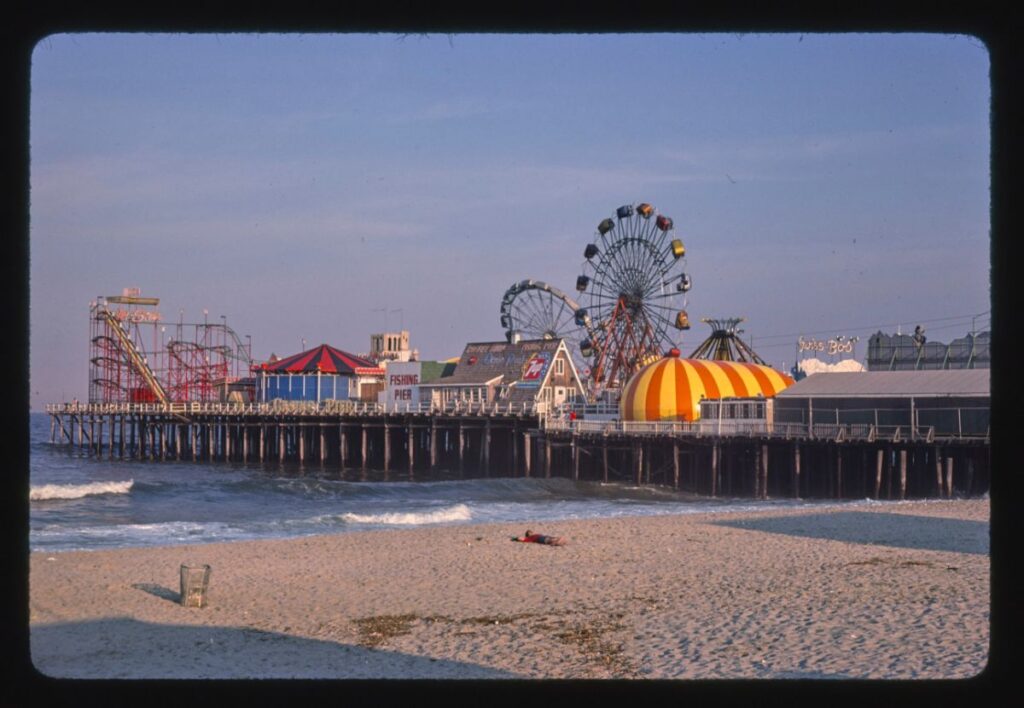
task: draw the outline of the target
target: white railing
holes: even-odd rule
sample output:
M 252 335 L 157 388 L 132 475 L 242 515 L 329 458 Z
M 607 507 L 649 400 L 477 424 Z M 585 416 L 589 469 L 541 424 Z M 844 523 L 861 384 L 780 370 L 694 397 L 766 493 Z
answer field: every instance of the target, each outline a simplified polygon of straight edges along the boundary
M 878 425 L 857 423 L 839 424 L 771 423 L 763 420 L 724 419 L 663 422 L 627 421 L 603 419 L 570 418 L 570 412 L 580 411 L 579 407 L 554 407 L 544 402 L 512 404 L 455 401 L 442 405 L 403 403 L 382 404 L 362 401 L 277 401 L 266 403 L 210 402 L 158 403 L 66 403 L 45 405 L 46 412 L 53 415 L 159 414 L 188 415 L 337 416 L 345 415 L 368 416 L 408 414 L 427 415 L 524 416 L 537 415 L 541 429 L 556 431 L 568 431 L 584 434 L 604 434 L 747 437 L 826 440 L 840 442 L 851 440 L 890 442 L 933 442 L 937 440 L 978 439 L 988 441 L 988 435 L 937 434 L 934 426 Z
M 703 420 L 695 422 L 667 422 L 588 420 L 572 420 L 564 418 L 545 418 L 542 427 L 547 430 L 572 432 L 580 434 L 674 436 L 761 437 L 791 439 L 810 439 L 842 442 L 852 440 L 905 442 L 910 440 L 910 429 L 906 426 L 877 426 L 866 424 L 816 424 L 812 426 L 800 423 L 771 423 L 754 420 Z M 929 442 L 942 438 L 954 439 L 960 436 L 937 436 L 933 426 L 919 426 L 914 432 L 914 440 Z
M 386 404 L 362 401 L 289 401 L 278 400 L 271 402 L 252 403 L 220 402 L 138 403 L 75 403 L 49 404 L 44 408 L 48 414 L 80 414 L 93 415 L 116 414 L 161 414 L 288 415 L 380 415 L 403 414 L 496 415 L 534 415 L 546 411 L 545 403 L 489 403 L 465 401 L 455 401 L 440 405 L 425 403 L 397 403 Z

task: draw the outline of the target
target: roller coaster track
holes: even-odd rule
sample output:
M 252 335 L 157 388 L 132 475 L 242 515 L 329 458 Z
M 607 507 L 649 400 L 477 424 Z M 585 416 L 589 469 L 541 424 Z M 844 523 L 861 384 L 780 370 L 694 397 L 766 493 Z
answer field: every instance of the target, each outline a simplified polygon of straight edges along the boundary
M 132 365 L 141 376 L 152 393 L 156 396 L 160 403 L 165 404 L 170 403 L 166 392 L 151 370 L 148 364 L 139 352 L 132 339 L 113 314 L 103 308 L 98 314 L 105 319 L 116 336 L 123 350 L 127 355 Z

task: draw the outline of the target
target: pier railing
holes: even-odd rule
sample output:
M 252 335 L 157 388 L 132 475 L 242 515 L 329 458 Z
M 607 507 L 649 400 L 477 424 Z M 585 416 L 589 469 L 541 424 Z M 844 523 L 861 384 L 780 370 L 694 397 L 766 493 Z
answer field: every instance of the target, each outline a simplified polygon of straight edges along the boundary
M 988 439 L 988 435 L 941 434 L 936 431 L 935 426 L 911 426 L 860 424 L 829 424 L 773 423 L 765 421 L 725 420 L 663 422 L 571 420 L 553 417 L 544 419 L 543 426 L 546 430 L 571 432 L 578 434 L 711 437 L 747 437 L 819 440 L 841 442 L 847 441 L 888 442 L 931 442 L 950 439 Z
M 542 430 L 573 432 L 579 434 L 706 437 L 747 437 L 833 441 L 902 442 L 927 442 L 950 440 L 989 440 L 989 434 L 937 431 L 935 426 L 881 425 L 862 423 L 784 423 L 743 419 L 658 422 L 612 420 L 599 415 L 597 419 L 572 419 L 567 412 L 574 409 L 553 407 L 543 403 L 506 404 L 460 401 L 443 404 L 381 403 L 357 401 L 276 401 L 268 403 L 207 402 L 170 403 L 67 403 L 46 405 L 46 412 L 52 415 L 79 415 L 86 416 L 163 414 L 177 416 L 197 415 L 252 416 L 300 416 L 335 417 L 340 415 L 373 416 L 408 414 L 424 415 L 537 416 Z
M 442 404 L 418 403 L 396 403 L 388 404 L 360 401 L 332 401 L 280 401 L 253 403 L 221 402 L 139 403 L 72 403 L 48 404 L 45 411 L 50 414 L 91 415 L 128 414 L 211 415 L 307 415 L 313 416 L 414 414 L 429 415 L 543 415 L 549 410 L 545 402 L 491 403 L 464 401 L 453 401 Z

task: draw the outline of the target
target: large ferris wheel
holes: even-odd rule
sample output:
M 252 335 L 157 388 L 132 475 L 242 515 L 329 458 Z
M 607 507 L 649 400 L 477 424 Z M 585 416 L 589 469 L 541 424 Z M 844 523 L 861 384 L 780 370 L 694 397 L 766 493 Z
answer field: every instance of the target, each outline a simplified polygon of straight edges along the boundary
M 591 378 L 598 388 L 619 387 L 640 367 L 663 354 L 679 332 L 691 327 L 684 307 L 692 279 L 685 271 L 685 246 L 675 233 L 672 219 L 657 212 L 649 203 L 619 206 L 613 218 L 605 218 L 596 228 L 596 238 L 584 248 L 584 273 L 577 278 L 576 289 L 590 299 L 581 318 L 592 337 L 581 344 L 584 355 L 592 356 Z
M 593 391 L 621 387 L 632 373 L 673 345 L 678 332 L 691 326 L 684 308 L 692 280 L 685 270 L 685 247 L 675 233 L 672 219 L 657 212 L 649 203 L 621 205 L 613 216 L 600 221 L 592 241 L 585 246 L 583 272 L 575 282 L 582 305 L 558 289 L 538 280 L 522 280 L 507 290 L 501 302 L 501 323 L 510 342 L 518 335 L 527 338 L 566 338 L 582 373 L 589 378 Z

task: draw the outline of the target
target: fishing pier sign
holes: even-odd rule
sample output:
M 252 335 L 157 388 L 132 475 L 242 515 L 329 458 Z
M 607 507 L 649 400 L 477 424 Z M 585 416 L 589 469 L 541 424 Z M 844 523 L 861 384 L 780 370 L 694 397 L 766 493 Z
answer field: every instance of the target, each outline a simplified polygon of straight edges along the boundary
M 393 404 L 409 404 L 416 405 L 419 401 L 419 386 L 421 382 L 421 362 L 389 362 L 386 369 L 385 388 L 385 403 L 389 406 Z

